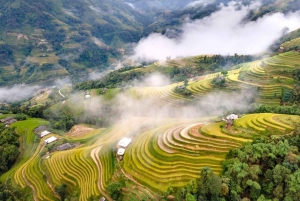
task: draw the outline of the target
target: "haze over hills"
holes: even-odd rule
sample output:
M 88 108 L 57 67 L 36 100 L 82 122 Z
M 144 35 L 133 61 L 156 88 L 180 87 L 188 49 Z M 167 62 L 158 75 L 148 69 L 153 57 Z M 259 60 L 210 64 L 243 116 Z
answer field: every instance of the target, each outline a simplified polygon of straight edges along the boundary
M 127 1 L 120 0 L 116 1 L 107 0 L 103 1 L 92 0 L 82 1 L 78 0 L 72 1 L 65 0 L 55 1 L 26 1 L 17 0 L 13 1 L 1 1 L 0 14 L 0 44 L 1 48 L 0 57 L 0 85 L 10 85 L 19 82 L 26 83 L 43 82 L 56 79 L 60 77 L 71 76 L 74 81 L 81 79 L 88 79 L 91 72 L 96 71 L 104 71 L 110 66 L 123 59 L 123 55 L 131 54 L 133 48 L 132 43 L 136 43 L 142 38 L 154 32 L 162 33 L 171 38 L 178 37 L 183 30 L 187 19 L 193 21 L 218 12 L 221 8 L 220 3 L 228 4 L 228 1 L 140 1 L 135 0 Z M 286 13 L 297 10 L 299 6 L 299 1 L 277 1 L 262 1 L 259 8 L 249 11 L 245 19 L 247 21 L 255 20 L 269 13 L 281 12 Z M 243 5 L 248 5 L 252 2 L 244 1 Z
M 300 16 L 299 0 L 234 1 L 222 0 L 172 0 L 38 0 L 0 0 L 0 200 L 13 201 L 158 201 L 270 201 L 299 201 L 300 193 Z

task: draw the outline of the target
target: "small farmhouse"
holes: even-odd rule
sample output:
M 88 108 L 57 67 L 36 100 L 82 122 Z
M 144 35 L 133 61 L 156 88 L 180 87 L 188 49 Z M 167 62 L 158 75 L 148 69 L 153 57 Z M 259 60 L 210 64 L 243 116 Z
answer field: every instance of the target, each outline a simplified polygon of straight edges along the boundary
M 73 147 L 72 146 L 70 143 L 66 143 L 64 144 L 63 144 L 57 147 L 57 150 L 60 151 L 67 150 Z
M 50 134 L 52 132 L 50 132 L 46 130 L 45 130 L 41 132 L 40 135 L 41 138 L 45 136 Z
M 1 123 L 4 123 L 13 119 L 15 118 L 11 116 L 8 117 L 4 118 L 0 120 Z
M 35 133 L 39 133 L 46 130 L 48 128 L 46 126 L 42 125 L 43 126 L 36 127 L 34 130 Z
M 131 143 L 132 139 L 130 138 L 125 137 L 123 138 L 118 142 L 117 146 L 121 148 L 125 148 Z
M 229 114 L 231 115 L 226 116 L 226 118 L 222 118 L 222 119 L 226 124 L 226 128 L 227 128 L 231 127 L 236 119 L 238 119 L 238 115 L 234 114 Z
M 123 148 L 119 148 L 117 152 L 117 153 L 119 156 L 123 156 L 125 152 L 125 149 Z
M 49 137 L 51 138 L 47 138 L 44 142 L 46 145 L 53 142 L 57 140 L 57 138 L 53 136 Z
M 8 127 L 13 123 L 18 121 L 16 119 L 12 119 L 10 120 L 9 120 L 5 122 L 6 126 L 7 127 Z

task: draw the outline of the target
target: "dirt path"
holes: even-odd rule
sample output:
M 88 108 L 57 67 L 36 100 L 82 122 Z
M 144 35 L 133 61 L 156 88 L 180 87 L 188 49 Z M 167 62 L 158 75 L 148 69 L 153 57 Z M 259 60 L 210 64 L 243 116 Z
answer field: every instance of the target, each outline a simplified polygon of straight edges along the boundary
M 90 132 L 91 131 L 95 130 L 94 128 L 90 128 L 84 125 L 76 125 L 71 128 L 71 129 L 66 135 L 74 137 L 81 137 Z
M 61 89 L 59 89 L 59 94 L 64 98 L 66 97 L 61 93 Z
M 30 184 L 30 183 L 27 179 L 24 172 L 24 168 L 22 171 L 22 175 L 24 179 L 28 186 L 30 186 L 30 187 L 33 191 L 33 196 L 35 201 L 38 201 L 38 199 L 36 195 L 36 191 L 34 186 Z
M 112 199 L 111 199 L 109 195 L 104 191 L 105 188 L 102 181 L 102 168 L 103 170 L 100 159 L 99 158 L 99 151 L 101 150 L 102 146 L 98 146 L 93 149 L 92 150 L 90 155 L 93 160 L 95 163 L 97 167 L 99 173 L 97 185 L 98 185 L 98 188 L 100 192 L 103 196 L 107 198 L 107 200 L 112 201 L 114 200 Z
M 155 195 L 155 193 L 153 192 L 148 188 L 144 186 L 138 182 L 130 175 L 126 174 L 126 173 L 122 167 L 121 168 L 120 162 L 118 159 L 118 164 L 120 168 L 120 169 L 125 177 L 132 181 L 133 182 L 137 185 L 140 186 L 151 195 Z
M 53 193 L 55 197 L 58 197 L 56 198 L 60 199 L 60 196 L 57 194 L 52 185 L 49 181 L 48 177 L 46 177 L 46 182 L 49 187 Z M 40 172 L 41 170 L 42 174 L 46 176 L 46 175 L 42 169 L 41 169 L 40 165 L 41 159 L 39 161 L 39 167 L 38 165 Z

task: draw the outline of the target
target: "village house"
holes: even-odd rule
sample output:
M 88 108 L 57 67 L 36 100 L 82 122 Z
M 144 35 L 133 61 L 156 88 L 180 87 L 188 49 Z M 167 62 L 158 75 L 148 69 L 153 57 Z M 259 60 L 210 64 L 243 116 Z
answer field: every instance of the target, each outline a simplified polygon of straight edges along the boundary
M 117 146 L 118 150 L 117 151 L 117 155 L 118 155 L 120 160 L 124 159 L 123 158 L 123 156 L 125 152 L 125 148 L 127 148 L 127 146 L 131 143 L 132 139 L 130 138 L 125 137 L 123 138 L 118 142 Z
M 120 148 L 125 148 L 131 143 L 132 139 L 130 138 L 125 137 L 123 138 L 118 142 L 117 147 Z
M 52 132 L 50 132 L 46 130 L 45 130 L 43 131 L 38 135 L 41 137 L 41 138 L 45 136 L 50 134 Z
M 14 119 L 14 117 L 10 116 L 5 118 L 4 118 L 0 120 L 1 123 L 4 123 L 10 120 Z
M 14 123 L 18 121 L 16 119 L 12 119 L 10 120 L 5 122 L 6 126 L 7 127 L 8 127 L 13 123 Z
M 43 125 L 40 126 L 35 128 L 34 131 L 35 133 L 39 133 L 47 129 L 47 127 Z
M 66 144 L 59 145 L 57 148 L 58 152 L 59 151 L 67 150 L 73 147 L 72 146 L 70 143 L 64 143 Z
M 231 115 L 226 116 L 226 118 L 222 118 L 222 119 L 226 124 L 226 128 L 227 128 L 231 127 L 236 119 L 238 119 L 238 115 L 234 114 L 229 114 Z
M 45 140 L 44 141 L 45 146 L 46 145 L 51 143 L 57 140 L 57 138 L 53 136 L 50 137 Z

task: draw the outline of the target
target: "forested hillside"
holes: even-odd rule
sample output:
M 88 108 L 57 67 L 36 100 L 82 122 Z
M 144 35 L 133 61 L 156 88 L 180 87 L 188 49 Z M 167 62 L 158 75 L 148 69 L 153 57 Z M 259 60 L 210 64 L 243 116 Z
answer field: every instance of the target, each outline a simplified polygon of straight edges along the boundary
M 0 31 L 0 70 L 1 74 L 0 79 L 0 85 L 4 85 L 16 83 L 16 80 L 28 83 L 33 82 L 50 80 L 59 77 L 72 75 L 76 76 L 84 75 L 94 70 L 104 70 L 112 63 L 116 62 L 122 55 L 123 50 L 117 49 L 129 42 L 135 42 L 141 37 L 144 25 L 148 22 L 146 17 L 133 9 L 122 1 L 115 2 L 109 1 L 69 1 L 23 1 L 17 0 L 15 1 L 2 1 L 0 10 L 1 14 L 0 19 L 0 26 L 2 27 Z

